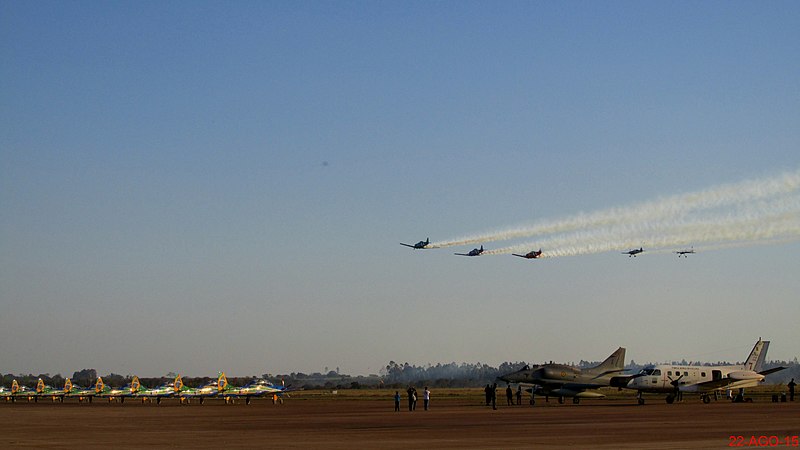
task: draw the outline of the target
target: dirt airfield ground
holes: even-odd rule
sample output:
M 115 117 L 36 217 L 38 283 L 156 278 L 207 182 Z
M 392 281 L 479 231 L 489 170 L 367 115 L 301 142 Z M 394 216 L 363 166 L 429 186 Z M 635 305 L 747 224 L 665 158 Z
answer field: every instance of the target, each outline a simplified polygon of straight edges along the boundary
M 255 400 L 250 404 L 225 405 L 221 400 L 211 400 L 203 404 L 180 405 L 177 399 L 166 399 L 159 405 L 130 401 L 120 404 L 97 399 L 91 405 L 70 399 L 64 404 L 52 402 L 0 404 L 0 447 L 93 448 L 187 447 L 198 448 L 494 448 L 567 447 L 590 448 L 709 448 L 766 446 L 796 448 L 800 427 L 800 402 L 772 403 L 769 397 L 757 398 L 754 403 L 736 404 L 721 400 L 705 405 L 694 396 L 674 405 L 666 405 L 661 397 L 650 396 L 646 405 L 638 407 L 632 397 L 583 401 L 578 405 L 537 400 L 536 406 L 505 406 L 505 398 L 496 411 L 483 405 L 482 390 L 451 390 L 433 391 L 431 411 L 423 411 L 421 401 L 415 412 L 409 412 L 404 398 L 401 412 L 393 412 L 392 390 L 341 391 L 336 395 L 312 391 L 296 393 L 282 405 L 273 405 L 270 399 Z

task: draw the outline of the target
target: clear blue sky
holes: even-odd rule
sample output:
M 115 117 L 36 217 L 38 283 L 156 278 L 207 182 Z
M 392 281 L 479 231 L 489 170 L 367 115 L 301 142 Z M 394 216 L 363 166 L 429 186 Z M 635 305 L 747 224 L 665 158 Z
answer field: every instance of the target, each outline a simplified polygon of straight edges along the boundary
M 154 376 L 173 371 L 192 375 L 309 372 L 338 367 L 346 373 L 376 373 L 390 360 L 409 363 L 600 360 L 622 345 L 636 362 L 676 359 L 743 360 L 759 335 L 772 340 L 769 358 L 789 359 L 800 354 L 798 242 L 706 252 L 678 262 L 673 255 L 645 255 L 635 260 L 613 253 L 538 261 L 502 256 L 458 259 L 450 249 L 414 251 L 397 243 L 436 240 L 633 203 L 800 167 L 800 7 L 797 1 L 739 2 L 199 2 L 0 1 L 0 372 L 70 373 L 83 368 Z

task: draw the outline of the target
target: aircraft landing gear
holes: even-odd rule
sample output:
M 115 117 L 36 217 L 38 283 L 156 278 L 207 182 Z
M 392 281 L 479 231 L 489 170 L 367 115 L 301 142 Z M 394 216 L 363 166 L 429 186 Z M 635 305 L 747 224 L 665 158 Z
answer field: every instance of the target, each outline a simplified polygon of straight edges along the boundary
M 564 402 L 564 398 L 563 396 L 559 396 L 558 398 L 558 402 L 559 404 L 563 404 Z
M 246 396 L 246 405 L 249 405 L 251 400 L 252 399 L 248 396 L 247 398 Z
M 580 402 L 580 398 L 578 397 L 573 397 L 572 403 L 575 404 L 579 404 Z
M 639 405 L 643 405 L 645 404 L 645 400 L 644 399 L 641 391 L 638 391 L 637 396 L 637 401 Z
M 709 395 L 703 395 L 701 398 L 703 403 L 706 404 L 710 403 L 710 399 L 711 400 Z

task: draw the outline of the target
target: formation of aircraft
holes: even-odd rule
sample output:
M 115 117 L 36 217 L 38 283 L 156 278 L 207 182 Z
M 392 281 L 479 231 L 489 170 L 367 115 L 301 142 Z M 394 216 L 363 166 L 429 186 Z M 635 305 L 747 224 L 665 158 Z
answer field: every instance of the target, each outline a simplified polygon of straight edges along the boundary
M 430 243 L 429 238 L 428 238 L 424 241 L 419 241 L 418 243 L 411 245 L 412 244 L 400 243 L 400 245 L 416 249 L 425 249 Z
M 532 251 L 525 254 L 513 254 L 511 255 L 516 256 L 528 259 L 536 259 L 541 257 L 542 253 L 542 249 L 541 248 L 537 251 Z
M 198 388 L 192 388 L 185 385 L 180 374 L 172 382 L 153 388 L 147 388 L 141 385 L 138 377 L 134 377 L 130 384 L 121 388 L 112 388 L 103 382 L 102 377 L 98 377 L 94 387 L 82 388 L 73 384 L 70 379 L 66 380 L 63 390 L 44 385 L 43 380 L 39 379 L 35 391 L 21 385 L 14 379 L 10 391 L 0 387 L 0 397 L 9 402 L 24 400 L 38 402 L 38 398 L 51 398 L 53 402 L 57 401 L 64 402 L 65 398 L 77 398 L 79 402 L 86 400 L 90 403 L 94 397 L 105 398 L 110 402 L 119 400 L 123 404 L 126 398 L 136 398 L 144 403 L 155 400 L 158 405 L 165 398 L 179 398 L 181 403 L 189 403 L 193 399 L 197 399 L 201 405 L 206 398 L 213 397 L 223 398 L 226 404 L 233 403 L 235 399 L 244 398 L 247 405 L 254 398 L 270 396 L 279 399 L 293 390 L 289 387 L 270 384 L 265 380 L 255 380 L 246 386 L 236 387 L 229 384 L 224 373 L 220 373 L 218 380 Z
M 482 247 L 474 249 L 465 254 L 463 253 L 454 253 L 455 255 L 464 256 L 471 256 L 469 257 L 480 256 L 484 251 L 484 249 L 482 245 L 480 246 Z
M 742 396 L 745 388 L 753 387 L 764 381 L 766 375 L 785 369 L 785 367 L 777 367 L 766 370 L 761 370 L 769 345 L 769 341 L 762 341 L 760 337 L 743 365 L 708 366 L 661 365 L 645 368 L 624 387 L 637 390 L 638 404 L 644 404 L 643 393 L 666 393 L 666 403 L 671 404 L 684 393 L 699 393 L 703 403 L 709 403 L 713 395 L 716 400 L 718 392 L 726 390 L 740 389 L 738 396 Z
M 530 259 L 537 259 L 543 257 L 543 252 L 541 248 L 537 252 L 536 250 L 523 254 L 511 253 L 514 256 Z M 415 249 L 425 249 L 430 248 L 430 238 L 426 238 L 426 241 L 420 241 L 415 244 L 400 243 L 400 245 Z M 466 253 L 454 253 L 455 255 L 462 256 L 480 256 L 484 251 L 482 244 L 480 248 L 476 248 Z M 642 247 L 629 250 L 621 253 L 630 257 L 634 257 L 646 251 Z M 696 253 L 692 246 L 690 249 L 678 250 L 674 252 L 680 257 L 689 257 L 686 255 Z
M 636 375 L 623 375 L 626 349 L 621 347 L 615 351 L 604 361 L 598 365 L 590 368 L 582 369 L 573 366 L 553 363 L 532 367 L 526 366 L 521 370 L 498 377 L 498 379 L 507 383 L 516 383 L 531 386 L 531 405 L 535 403 L 535 394 L 557 397 L 559 403 L 563 403 L 565 397 L 571 397 L 575 404 L 579 403 L 581 398 L 601 398 L 605 395 L 597 391 L 598 388 L 611 386 L 616 387 L 625 386 Z

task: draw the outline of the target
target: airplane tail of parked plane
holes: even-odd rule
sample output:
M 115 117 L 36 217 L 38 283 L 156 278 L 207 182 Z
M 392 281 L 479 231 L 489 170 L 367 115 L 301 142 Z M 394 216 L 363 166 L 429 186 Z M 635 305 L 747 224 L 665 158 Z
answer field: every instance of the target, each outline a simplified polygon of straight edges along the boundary
M 73 386 L 73 385 L 70 378 L 67 378 L 65 381 L 64 388 L 65 389 L 63 389 L 65 393 L 68 393 L 72 390 Z
M 218 378 L 217 383 L 217 388 L 218 392 L 223 392 L 228 386 L 228 382 L 226 376 L 224 372 L 221 372 Z
M 180 374 L 178 374 L 175 379 L 173 384 L 173 388 L 176 393 L 180 393 L 183 389 L 183 385 L 182 378 Z
M 138 376 L 134 376 L 130 384 L 130 389 L 131 393 L 134 393 L 139 391 L 141 387 L 141 384 L 139 379 Z
M 105 386 L 104 381 L 103 383 L 102 377 L 98 377 L 98 378 L 95 385 L 95 392 L 96 394 L 100 394 L 104 392 Z
M 620 347 L 615 351 L 604 361 L 600 364 L 594 367 L 584 370 L 588 373 L 598 375 L 617 373 L 624 370 L 624 364 L 626 349 L 622 347 Z
M 15 394 L 20 391 L 18 382 L 15 378 L 12 382 L 11 391 L 12 394 Z
M 45 384 L 44 382 L 40 377 L 37 382 L 36 391 L 37 394 L 42 394 L 44 390 L 45 386 Z
M 767 350 L 769 345 L 769 341 L 763 341 L 759 338 L 748 357 L 743 366 L 744 370 L 751 370 L 757 372 L 761 371 L 762 366 L 766 356 Z

